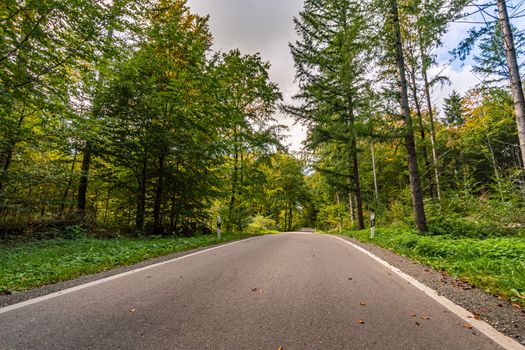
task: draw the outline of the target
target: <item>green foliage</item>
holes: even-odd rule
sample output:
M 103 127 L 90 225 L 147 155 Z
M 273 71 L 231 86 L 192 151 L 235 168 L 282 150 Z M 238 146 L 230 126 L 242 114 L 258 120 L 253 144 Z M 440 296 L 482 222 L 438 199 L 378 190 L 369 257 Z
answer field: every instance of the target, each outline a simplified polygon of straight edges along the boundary
M 58 239 L 28 243 L 20 243 L 0 245 L 0 254 L 2 258 L 0 262 L 0 293 L 14 292 L 71 279 L 84 275 L 100 272 L 121 266 L 130 265 L 145 260 L 173 253 L 210 245 L 217 243 L 216 237 L 211 235 L 186 238 L 169 239 L 156 237 L 131 239 L 127 238 L 119 238 L 104 240 L 90 238 Z M 226 233 L 221 236 L 221 242 L 225 242 L 249 237 L 249 234 L 240 234 Z M 76 233 L 77 228 L 71 228 L 69 233 Z
M 273 219 L 259 214 L 252 218 L 252 219 L 248 226 L 248 232 L 255 233 L 271 231 L 274 231 L 276 227 L 276 221 Z
M 469 35 L 459 43 L 458 47 L 451 52 L 454 58 L 464 61 L 472 54 L 477 47 L 480 52 L 473 57 L 475 62 L 474 71 L 485 76 L 488 80 L 484 82 L 486 84 L 510 79 L 510 75 L 508 69 L 504 41 L 500 26 L 496 21 L 477 29 L 473 28 L 469 31 Z M 511 26 L 516 53 L 517 57 L 522 57 L 525 53 L 525 34 L 517 29 L 515 26 Z M 521 71 L 524 66 L 525 62 L 517 62 Z
M 452 126 L 460 126 L 464 124 L 464 114 L 461 96 L 454 90 L 449 97 L 444 99 L 443 111 L 446 119 L 445 120 L 446 124 Z
M 238 229 L 245 227 L 253 214 L 252 203 L 259 199 L 265 178 L 260 169 L 261 164 L 281 146 L 281 128 L 273 125 L 272 115 L 281 96 L 277 86 L 269 78 L 269 64 L 258 55 L 243 55 L 238 49 L 222 54 L 211 52 L 212 37 L 208 27 L 208 18 L 193 14 L 184 0 L 164 0 L 97 3 L 74 0 L 39 4 L 8 1 L 0 10 L 2 19 L 0 46 L 0 100 L 0 184 L 0 230 L 3 237 L 22 229 L 29 237 L 32 227 L 49 222 L 49 233 L 42 236 L 55 236 L 54 221 L 59 231 L 65 229 L 61 222 L 100 224 L 117 229 L 127 226 L 127 231 L 187 235 L 211 230 L 211 207 L 218 201 L 226 202 L 235 197 L 225 221 L 234 221 Z
M 504 296 L 525 306 L 525 300 L 523 296 L 525 292 L 525 239 L 514 237 L 502 237 L 486 239 L 444 236 L 422 236 L 409 229 L 379 228 L 373 243 L 392 250 L 460 278 L 478 287 L 494 294 Z M 371 242 L 368 230 L 345 232 L 345 234 L 365 242 Z

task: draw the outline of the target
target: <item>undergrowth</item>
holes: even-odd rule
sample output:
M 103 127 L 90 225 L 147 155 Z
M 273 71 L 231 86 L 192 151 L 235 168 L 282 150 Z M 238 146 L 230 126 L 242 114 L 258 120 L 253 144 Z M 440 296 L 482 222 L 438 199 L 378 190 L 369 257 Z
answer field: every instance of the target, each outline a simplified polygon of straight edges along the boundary
M 364 242 L 370 242 L 404 255 L 466 281 L 494 295 L 502 296 L 509 299 L 515 303 L 525 306 L 525 238 L 516 236 L 512 237 L 494 237 L 484 238 L 482 234 L 477 237 L 471 233 L 463 237 L 449 234 L 428 236 L 418 234 L 415 230 L 395 228 L 377 229 L 376 238 L 372 240 L 369 238 L 370 230 L 354 231 L 347 231 L 343 233 Z

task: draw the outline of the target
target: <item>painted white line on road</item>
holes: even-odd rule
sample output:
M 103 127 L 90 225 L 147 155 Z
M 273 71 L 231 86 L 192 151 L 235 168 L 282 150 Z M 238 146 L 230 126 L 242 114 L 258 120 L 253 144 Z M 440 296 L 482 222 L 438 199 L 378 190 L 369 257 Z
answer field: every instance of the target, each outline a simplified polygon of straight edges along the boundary
M 226 247 L 260 238 L 263 236 L 258 236 L 229 243 L 188 254 L 169 260 L 132 270 L 122 273 L 84 284 L 66 289 L 19 303 L 0 308 L 0 314 L 1 314 L 28 306 L 34 304 L 68 294 L 97 285 L 123 277 L 136 273 L 157 267 L 190 257 Z
M 418 289 L 458 316 L 466 322 L 505 349 L 510 350 L 525 350 L 525 347 L 513 339 L 501 333 L 485 322 L 480 320 L 477 320 L 472 313 L 460 306 L 455 304 L 450 300 L 439 294 L 434 290 L 425 285 L 414 278 L 403 272 L 398 268 L 383 260 L 367 250 L 345 239 L 336 236 L 330 235 L 332 237 L 340 240 L 365 254 L 401 277 Z

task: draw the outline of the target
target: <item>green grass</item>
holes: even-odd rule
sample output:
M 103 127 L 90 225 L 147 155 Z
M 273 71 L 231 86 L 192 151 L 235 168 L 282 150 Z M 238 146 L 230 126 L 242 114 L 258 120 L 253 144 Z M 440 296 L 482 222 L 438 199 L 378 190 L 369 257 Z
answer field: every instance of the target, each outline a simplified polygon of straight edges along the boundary
M 374 241 L 370 240 L 368 230 L 347 232 L 343 234 L 365 242 L 370 242 L 413 259 L 466 281 L 492 294 L 505 297 L 518 304 L 525 306 L 525 238 L 519 237 L 501 237 L 481 239 L 477 238 L 457 238 L 450 236 L 422 236 L 411 230 L 403 229 L 386 228 L 378 229 Z
M 104 240 L 82 237 L 74 239 L 56 239 L 29 243 L 7 244 L 0 245 L 0 293 L 15 292 L 57 282 L 76 278 L 82 276 L 136 263 L 148 259 L 205 246 L 216 244 L 217 240 L 214 235 L 185 238 L 120 238 Z M 230 234 L 222 234 L 221 242 L 225 242 L 253 236 L 249 234 Z

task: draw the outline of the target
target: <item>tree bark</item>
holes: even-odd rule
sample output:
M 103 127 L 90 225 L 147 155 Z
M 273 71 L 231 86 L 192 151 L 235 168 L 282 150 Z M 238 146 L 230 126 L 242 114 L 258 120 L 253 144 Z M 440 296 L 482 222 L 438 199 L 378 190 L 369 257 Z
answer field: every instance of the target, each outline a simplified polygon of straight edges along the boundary
M 79 182 L 77 201 L 77 212 L 80 217 L 84 218 L 86 213 L 87 197 L 87 193 L 89 181 L 89 175 L 92 153 L 91 143 L 88 141 L 85 146 L 83 153 L 83 156 L 81 170 L 81 174 Z
M 513 36 L 507 11 L 506 0 L 496 0 L 499 14 L 499 24 L 503 33 L 508 67 L 510 72 L 511 86 L 516 116 L 520 147 L 523 167 L 525 170 L 525 101 L 521 78 L 517 61 L 515 45 Z
M 441 201 L 441 197 L 440 176 L 438 167 L 437 163 L 438 159 L 436 147 L 436 139 L 434 121 L 433 111 L 430 92 L 430 85 L 428 79 L 426 64 L 427 63 L 423 62 L 422 67 L 422 73 L 424 81 L 424 87 L 428 111 L 431 137 L 432 156 L 433 162 L 434 173 L 436 190 L 438 201 Z M 422 60 L 424 61 L 426 56 L 424 54 L 423 49 L 421 49 Z
M 292 231 L 293 215 L 293 206 L 291 202 L 289 202 L 289 207 L 288 224 L 288 232 Z
M 164 175 L 165 155 L 161 154 L 159 157 L 159 171 L 156 189 L 154 204 L 154 219 L 153 232 L 156 234 L 163 234 L 162 219 L 161 210 L 162 204 L 162 200 L 164 188 Z
M 419 127 L 420 134 L 422 143 L 423 156 L 425 164 L 426 174 L 428 178 L 430 188 L 430 192 L 433 199 L 436 199 L 437 194 L 434 185 L 432 177 L 432 171 L 429 160 L 426 142 L 426 134 L 423 123 L 423 119 L 422 115 L 421 106 L 418 98 L 416 80 L 416 69 L 412 66 L 410 75 L 411 77 L 411 88 L 417 115 Z
M 63 195 L 62 202 L 60 208 L 60 215 L 63 216 L 66 204 L 67 198 L 69 194 L 73 180 L 75 167 L 76 165 L 77 154 L 77 150 L 75 148 L 69 177 L 68 182 L 66 185 L 66 188 Z
M 355 221 L 355 213 L 352 195 L 352 193 L 350 190 L 348 194 L 349 204 L 349 211 L 351 222 L 352 228 L 354 227 Z
M 239 149 L 237 140 L 237 136 L 235 136 L 234 155 L 234 168 L 232 176 L 231 189 L 231 196 L 229 206 L 229 217 L 227 229 L 229 230 L 232 228 L 232 224 L 237 220 L 232 220 L 236 217 L 234 212 L 235 210 L 236 195 L 238 184 L 238 174 L 239 168 L 238 164 L 239 160 Z
M 0 214 L 3 210 L 3 197 L 5 182 L 12 160 L 14 150 L 18 142 L 19 132 L 23 122 L 25 118 L 24 111 L 22 111 L 17 123 L 16 132 L 14 136 L 13 134 L 9 144 L 7 148 L 2 156 L 0 179 Z
M 379 194 L 377 176 L 376 166 L 375 155 L 375 146 L 373 141 L 372 140 L 371 147 L 372 164 L 373 170 L 374 190 L 374 197 L 377 202 L 379 199 Z
M 352 95 L 349 95 L 348 100 L 349 105 L 348 108 L 350 128 L 350 157 L 351 159 L 349 163 L 352 173 L 352 180 L 354 184 L 354 187 L 356 198 L 357 220 L 359 229 L 365 229 L 363 210 L 362 205 L 362 195 L 361 193 L 360 182 L 358 161 L 357 142 L 357 138 L 355 128 L 355 117 L 354 112 Z
M 337 209 L 338 213 L 338 232 L 341 233 L 342 231 L 342 218 L 340 208 L 340 203 L 341 205 L 340 199 L 339 192 L 336 192 Z
M 425 232 L 428 230 L 424 208 L 423 198 L 421 190 L 421 186 L 418 168 L 418 164 L 414 138 L 412 120 L 410 114 L 408 99 L 407 84 L 405 70 L 405 66 L 400 28 L 397 0 L 391 0 L 391 12 L 393 24 L 398 80 L 398 84 L 401 113 L 405 122 L 405 140 L 412 196 L 413 204 L 414 216 L 417 229 L 421 232 Z
M 136 226 L 137 230 L 142 231 L 144 230 L 145 218 L 146 197 L 147 181 L 147 154 L 145 154 L 143 160 L 141 172 L 139 180 L 139 185 L 140 189 L 137 199 Z

